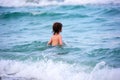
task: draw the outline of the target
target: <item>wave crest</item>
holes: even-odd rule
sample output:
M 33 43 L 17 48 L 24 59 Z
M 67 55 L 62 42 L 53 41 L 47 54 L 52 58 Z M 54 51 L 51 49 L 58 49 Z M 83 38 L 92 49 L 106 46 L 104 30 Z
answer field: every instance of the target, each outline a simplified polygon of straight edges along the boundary
M 16 7 L 31 6 L 41 6 L 56 5 L 68 5 L 75 4 L 73 5 L 84 4 L 120 4 L 120 1 L 119 0 L 113 1 L 115 0 L 103 0 L 105 1 L 97 0 L 11 0 L 13 1 L 9 0 L 0 0 L 0 5 L 4 7 Z

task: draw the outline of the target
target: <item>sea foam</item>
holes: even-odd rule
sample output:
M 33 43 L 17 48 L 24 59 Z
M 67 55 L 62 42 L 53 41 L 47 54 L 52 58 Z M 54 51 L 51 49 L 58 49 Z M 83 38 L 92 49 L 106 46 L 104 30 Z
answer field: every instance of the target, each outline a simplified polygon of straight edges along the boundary
M 41 6 L 56 5 L 64 5 L 62 4 L 66 5 L 70 5 L 73 4 L 71 5 L 75 4 L 73 5 L 84 4 L 119 4 L 120 2 L 120 0 L 103 0 L 105 1 L 97 0 L 73 0 L 75 1 L 71 0 L 11 0 L 13 1 L 9 0 L 0 0 L 0 6 L 7 7 L 16 7 L 31 6 Z
M 29 80 L 33 79 L 38 80 L 119 80 L 120 78 L 119 73 L 120 75 L 120 68 L 112 68 L 108 67 L 104 61 L 97 64 L 96 65 L 93 69 L 90 70 L 92 71 L 85 71 L 89 68 L 87 67 L 78 65 L 70 64 L 63 62 L 55 62 L 51 60 L 45 61 L 41 61 L 35 62 L 27 61 L 23 62 L 19 61 L 5 60 L 1 60 L 0 63 L 0 77 L 4 78 L 2 79 L 5 80 L 9 79 L 12 80 L 18 78 L 17 80 L 19 80 L 23 78 L 25 78 L 22 80 Z

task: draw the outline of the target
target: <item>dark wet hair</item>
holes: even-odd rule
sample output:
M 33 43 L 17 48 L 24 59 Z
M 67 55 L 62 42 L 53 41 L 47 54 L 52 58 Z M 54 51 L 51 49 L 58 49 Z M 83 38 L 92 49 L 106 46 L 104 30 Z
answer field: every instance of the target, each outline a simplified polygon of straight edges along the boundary
M 59 34 L 60 31 L 61 33 L 62 28 L 62 24 L 58 22 L 55 22 L 53 25 L 53 32 L 55 36 L 55 33 Z

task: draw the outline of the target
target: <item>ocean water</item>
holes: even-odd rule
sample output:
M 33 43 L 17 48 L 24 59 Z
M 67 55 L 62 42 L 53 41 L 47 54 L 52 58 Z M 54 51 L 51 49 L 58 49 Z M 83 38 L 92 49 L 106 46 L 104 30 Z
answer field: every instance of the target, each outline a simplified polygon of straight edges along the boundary
M 34 0 L 0 0 L 0 80 L 120 80 L 120 0 L 103 0 L 105 1 L 97 0 L 88 0 L 90 1 L 84 0 L 85 1 L 79 0 Z M 64 25 L 61 34 L 63 38 L 64 45 L 61 47 L 58 46 L 56 47 L 47 46 L 47 42 L 48 42 L 52 34 L 52 26 L 54 22 L 60 22 Z

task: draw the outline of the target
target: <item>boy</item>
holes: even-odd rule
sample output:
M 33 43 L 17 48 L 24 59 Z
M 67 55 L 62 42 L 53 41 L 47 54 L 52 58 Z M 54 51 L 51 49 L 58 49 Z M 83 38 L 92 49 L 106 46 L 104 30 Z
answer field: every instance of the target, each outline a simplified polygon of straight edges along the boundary
M 63 44 L 62 39 L 62 35 L 61 37 L 60 32 L 62 32 L 62 24 L 58 22 L 55 22 L 53 25 L 53 34 L 49 42 L 48 41 L 48 45 L 56 46 L 60 45 L 61 47 Z

